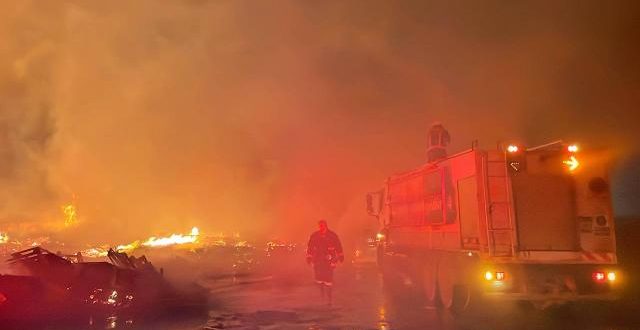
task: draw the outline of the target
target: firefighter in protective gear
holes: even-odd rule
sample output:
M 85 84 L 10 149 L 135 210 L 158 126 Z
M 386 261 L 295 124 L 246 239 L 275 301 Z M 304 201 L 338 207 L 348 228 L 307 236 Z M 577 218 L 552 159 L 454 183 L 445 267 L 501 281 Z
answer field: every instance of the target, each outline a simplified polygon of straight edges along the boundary
M 319 286 L 322 298 L 327 300 L 329 306 L 332 302 L 333 271 L 338 262 L 344 262 L 344 256 L 341 243 L 338 237 L 333 231 L 329 230 L 326 220 L 322 220 L 318 222 L 319 230 L 313 233 L 309 239 L 307 251 L 307 263 L 312 264 L 314 269 L 315 277 L 316 282 Z
M 447 154 L 446 149 L 447 146 L 450 142 L 450 136 L 448 132 L 441 123 L 435 122 L 429 130 L 428 137 L 428 162 L 432 162 L 436 161 L 440 159 L 446 158 Z

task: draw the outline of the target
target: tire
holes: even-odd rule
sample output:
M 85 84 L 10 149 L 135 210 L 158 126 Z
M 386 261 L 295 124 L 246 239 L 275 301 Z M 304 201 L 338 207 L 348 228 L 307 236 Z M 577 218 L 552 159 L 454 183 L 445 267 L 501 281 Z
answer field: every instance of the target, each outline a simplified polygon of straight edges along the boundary
M 459 274 L 461 269 L 457 269 L 455 264 L 449 261 L 440 262 L 437 273 L 438 275 L 438 290 L 441 306 L 445 309 L 449 310 L 454 313 L 461 313 L 467 311 L 471 301 L 471 287 L 463 282 L 462 278 Z
M 425 303 L 427 307 L 436 307 L 438 303 L 437 275 L 437 264 L 428 262 L 423 266 L 423 274 L 422 285 L 425 299 Z
M 462 314 L 470 310 L 471 303 L 472 299 L 472 294 L 469 286 L 465 285 L 455 285 L 453 288 L 453 300 L 450 309 L 453 313 L 458 314 Z

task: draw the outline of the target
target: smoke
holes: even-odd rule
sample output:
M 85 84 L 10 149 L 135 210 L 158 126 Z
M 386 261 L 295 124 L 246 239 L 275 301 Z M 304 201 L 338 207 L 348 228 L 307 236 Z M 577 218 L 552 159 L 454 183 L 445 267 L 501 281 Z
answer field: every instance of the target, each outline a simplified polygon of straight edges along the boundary
M 532 145 L 562 138 L 597 145 L 615 145 L 625 152 L 636 150 L 639 91 L 640 83 L 638 6 L 634 1 L 605 5 L 584 1 L 579 8 L 570 3 L 436 2 L 412 1 L 266 2 L 244 1 L 72 1 L 52 3 L 0 1 L 0 177 L 0 226 L 62 222 L 60 206 L 73 200 L 78 207 L 79 226 L 64 232 L 87 239 L 127 239 L 159 232 L 184 231 L 198 225 L 205 231 L 238 231 L 252 235 L 298 237 L 321 217 L 344 229 L 369 218 L 357 212 L 366 191 L 378 188 L 387 175 L 419 165 L 425 158 L 425 130 L 432 121 L 441 120 L 454 136 L 452 149 L 461 150 L 478 138 L 485 147 L 503 139 L 517 139 Z

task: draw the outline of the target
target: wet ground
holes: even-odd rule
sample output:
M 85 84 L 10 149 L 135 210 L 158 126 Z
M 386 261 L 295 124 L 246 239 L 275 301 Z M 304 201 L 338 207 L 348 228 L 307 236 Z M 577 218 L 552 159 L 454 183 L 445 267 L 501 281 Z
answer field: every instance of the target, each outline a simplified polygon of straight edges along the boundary
M 321 300 L 319 292 L 312 280 L 311 269 L 302 263 L 298 270 L 288 269 L 267 274 L 252 274 L 244 276 L 216 276 L 202 280 L 200 284 L 208 291 L 210 302 L 205 309 L 188 307 L 140 316 L 115 315 L 106 319 L 89 319 L 71 324 L 61 325 L 40 324 L 18 329 L 113 329 L 206 330 L 239 329 L 263 330 L 274 329 L 307 329 L 311 330 L 330 329 L 488 329 L 578 329 L 607 330 L 640 329 L 638 308 L 622 304 L 566 306 L 540 312 L 526 306 L 488 303 L 481 309 L 470 315 L 454 317 L 451 313 L 438 309 L 426 308 L 417 290 L 407 286 L 402 292 L 389 292 L 384 289 L 381 277 L 373 265 L 344 265 L 337 270 L 333 304 L 329 306 Z M 0 329 L 6 328 L 0 323 Z
M 219 289 L 215 294 L 223 303 L 219 310 L 212 311 L 205 329 L 227 329 L 231 328 L 260 329 L 482 329 L 638 329 L 637 325 L 621 320 L 609 310 L 613 306 L 592 305 L 561 307 L 541 312 L 533 310 L 527 306 L 505 304 L 489 305 L 469 316 L 455 317 L 448 312 L 437 309 L 425 308 L 420 296 L 409 286 L 403 293 L 384 291 L 381 278 L 374 266 L 350 266 L 337 269 L 334 303 L 330 307 L 321 302 L 317 288 L 311 282 L 311 270 L 294 277 L 283 275 L 252 282 L 248 279 L 244 284 Z
M 419 294 L 409 287 L 402 294 L 386 292 L 383 287 L 381 278 L 373 265 L 348 265 L 340 267 L 336 273 L 336 282 L 333 305 L 329 306 L 320 300 L 318 290 L 311 280 L 311 269 L 302 265 L 298 271 L 287 270 L 268 276 L 221 277 L 204 281 L 211 293 L 212 305 L 206 315 L 183 318 L 179 314 L 167 316 L 163 321 L 143 324 L 121 323 L 106 324 L 106 328 L 164 329 L 171 330 L 204 329 L 210 330 L 231 329 L 429 329 L 638 329 L 640 325 L 631 320 L 637 318 L 624 316 L 634 310 L 616 311 L 617 305 L 586 305 L 555 308 L 541 313 L 525 306 L 502 304 L 488 304 L 480 311 L 466 317 L 455 317 L 448 312 L 437 309 L 425 308 Z

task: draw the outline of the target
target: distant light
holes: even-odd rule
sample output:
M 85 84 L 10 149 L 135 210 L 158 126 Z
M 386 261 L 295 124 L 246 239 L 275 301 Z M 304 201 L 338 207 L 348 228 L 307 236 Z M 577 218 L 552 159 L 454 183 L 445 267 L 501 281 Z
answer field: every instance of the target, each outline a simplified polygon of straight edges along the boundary
M 384 239 L 385 237 L 385 235 L 381 233 L 377 233 L 376 236 L 377 239 L 380 240 Z
M 607 278 L 610 282 L 614 282 L 616 279 L 616 273 L 614 272 L 608 272 L 607 277 Z
M 510 145 L 507 147 L 507 151 L 511 153 L 519 152 L 517 151 L 519 150 L 518 146 L 514 145 Z
M 572 153 L 578 152 L 579 149 L 577 145 L 569 145 L 567 148 L 568 151 Z
M 564 164 L 568 167 L 569 171 L 573 172 L 574 171 L 580 166 L 580 163 L 575 156 L 570 156 L 569 160 L 564 160 L 563 163 Z
M 486 271 L 484 275 L 484 278 L 488 281 L 494 280 L 493 279 L 493 273 L 490 271 Z
M 496 272 L 496 279 L 497 281 L 501 281 L 505 279 L 505 273 L 503 272 Z
M 473 255 L 473 253 L 472 252 L 468 252 L 467 255 L 467 256 L 472 257 Z

